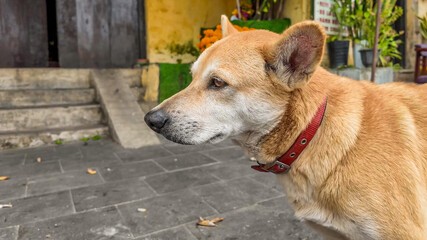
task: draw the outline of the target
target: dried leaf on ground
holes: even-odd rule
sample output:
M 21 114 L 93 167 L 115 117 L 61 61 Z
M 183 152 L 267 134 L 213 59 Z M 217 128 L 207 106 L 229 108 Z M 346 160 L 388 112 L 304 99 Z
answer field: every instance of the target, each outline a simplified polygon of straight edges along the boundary
M 41 158 L 39 156 L 37 159 L 38 164 L 39 163 L 41 163 Z
M 202 226 L 214 227 L 218 226 L 215 224 L 224 220 L 224 218 L 216 218 L 209 220 L 210 219 L 205 219 L 201 217 L 199 217 L 200 221 L 196 224 Z
M 6 204 L 0 204 L 0 209 L 3 208 L 12 208 L 12 204 L 10 203 Z
M 96 170 L 94 170 L 90 168 L 88 168 L 87 171 L 88 174 L 92 175 L 97 173 Z
M 0 181 L 8 180 L 10 177 L 8 176 L 0 176 Z

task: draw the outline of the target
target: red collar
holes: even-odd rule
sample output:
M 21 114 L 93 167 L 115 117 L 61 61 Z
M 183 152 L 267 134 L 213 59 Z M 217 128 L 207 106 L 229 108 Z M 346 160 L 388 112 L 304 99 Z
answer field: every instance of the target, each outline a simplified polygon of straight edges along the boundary
M 299 136 L 294 143 L 286 153 L 279 157 L 271 164 L 264 164 L 258 163 L 258 165 L 250 166 L 254 169 L 261 172 L 271 172 L 276 174 L 280 174 L 285 173 L 289 171 L 293 162 L 296 161 L 299 156 L 308 145 L 313 138 L 321 124 L 323 119 L 327 104 L 327 97 L 318 109 L 314 117 L 310 123 L 307 127 Z

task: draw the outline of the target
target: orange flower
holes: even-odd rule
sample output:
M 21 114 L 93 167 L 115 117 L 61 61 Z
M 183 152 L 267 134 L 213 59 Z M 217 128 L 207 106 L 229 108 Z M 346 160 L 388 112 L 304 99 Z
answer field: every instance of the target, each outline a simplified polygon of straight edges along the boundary
M 199 36 L 201 39 L 197 46 L 201 52 L 205 51 L 208 47 L 212 46 L 215 42 L 223 38 L 222 37 L 221 25 L 217 25 L 215 30 L 211 29 L 207 29 L 203 31 L 204 37 Z M 255 30 L 254 28 L 242 27 L 236 25 L 232 25 L 240 32 L 245 31 Z
M 214 36 L 210 38 L 211 42 L 213 43 L 219 40 L 219 38 L 215 36 Z

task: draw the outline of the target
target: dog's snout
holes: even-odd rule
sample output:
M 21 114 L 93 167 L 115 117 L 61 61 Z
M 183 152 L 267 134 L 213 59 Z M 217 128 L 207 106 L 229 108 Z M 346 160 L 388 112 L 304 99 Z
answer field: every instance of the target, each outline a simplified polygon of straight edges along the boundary
M 157 110 L 155 111 L 151 111 L 146 114 L 144 118 L 145 121 L 150 128 L 155 131 L 158 132 L 163 128 L 169 119 L 169 118 L 165 112 L 161 110 Z

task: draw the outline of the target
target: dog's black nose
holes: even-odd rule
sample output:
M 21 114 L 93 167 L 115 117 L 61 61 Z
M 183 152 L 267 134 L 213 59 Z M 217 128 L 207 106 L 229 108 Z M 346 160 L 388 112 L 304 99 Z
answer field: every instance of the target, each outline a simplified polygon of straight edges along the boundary
M 158 132 L 164 127 L 169 118 L 164 111 L 160 110 L 155 110 L 157 111 L 151 111 L 146 114 L 144 118 L 145 121 L 150 128 L 155 131 Z

